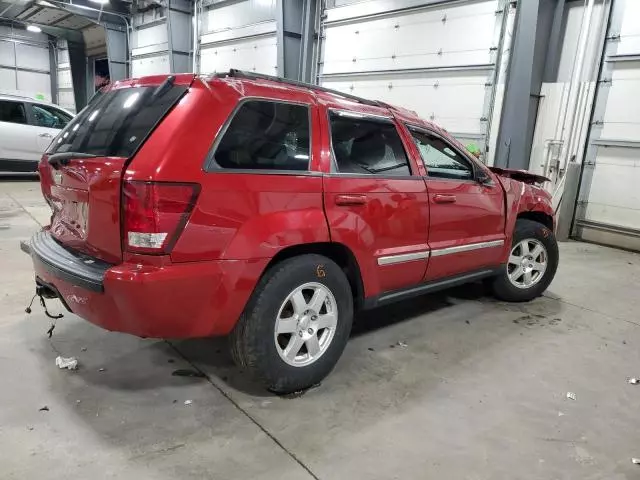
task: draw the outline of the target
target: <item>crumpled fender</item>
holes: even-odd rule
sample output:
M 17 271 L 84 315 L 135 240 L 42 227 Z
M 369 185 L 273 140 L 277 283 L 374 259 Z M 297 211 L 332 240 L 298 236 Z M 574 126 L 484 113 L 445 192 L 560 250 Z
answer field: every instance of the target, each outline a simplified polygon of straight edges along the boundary
M 552 217 L 555 231 L 555 213 L 552 206 L 552 196 L 545 190 L 535 185 L 524 183 L 513 178 L 498 175 L 498 178 L 503 187 L 505 194 L 505 235 L 506 233 L 504 261 L 508 258 L 509 253 L 516 221 L 519 214 L 526 212 L 538 212 L 543 213 Z
M 512 169 L 497 167 L 493 167 L 488 168 L 493 172 L 502 177 L 511 178 L 518 181 L 522 182 L 526 184 L 541 184 L 550 181 L 550 179 L 544 176 L 535 174 L 524 170 Z

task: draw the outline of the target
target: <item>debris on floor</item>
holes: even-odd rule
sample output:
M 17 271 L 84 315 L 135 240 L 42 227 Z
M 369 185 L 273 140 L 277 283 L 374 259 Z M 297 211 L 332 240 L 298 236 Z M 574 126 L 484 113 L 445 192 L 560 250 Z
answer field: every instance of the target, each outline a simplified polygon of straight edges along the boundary
M 566 415 L 562 412 L 558 412 L 558 416 L 561 417 L 559 416 L 563 416 Z
M 201 372 L 196 370 L 183 369 L 179 369 L 172 372 L 172 376 L 192 377 L 199 378 L 206 378 L 205 374 Z
M 631 459 L 632 463 L 638 465 L 640 465 L 640 458 L 635 458 L 635 457 Z
M 640 384 L 640 379 L 636 378 L 630 378 L 627 380 L 629 384 L 635 384 L 633 385 Z
M 188 405 L 187 406 L 192 404 L 193 403 L 192 400 L 185 400 L 184 405 Z
M 58 356 L 55 361 L 56 366 L 61 369 L 77 370 L 78 366 L 78 360 L 74 357 L 66 357 Z
M 408 344 L 403 341 L 399 341 L 398 340 L 397 345 L 404 348 L 408 347 Z
M 84 352 L 88 351 L 87 350 L 87 347 L 81 347 L 81 351 Z
M 105 370 L 105 368 L 99 368 L 98 371 L 100 372 L 104 372 Z
M 572 392 L 567 392 L 566 396 L 567 398 L 572 400 L 576 400 L 576 394 Z
M 41 411 L 50 411 L 49 407 L 45 405 L 45 406 L 42 407 L 38 410 Z

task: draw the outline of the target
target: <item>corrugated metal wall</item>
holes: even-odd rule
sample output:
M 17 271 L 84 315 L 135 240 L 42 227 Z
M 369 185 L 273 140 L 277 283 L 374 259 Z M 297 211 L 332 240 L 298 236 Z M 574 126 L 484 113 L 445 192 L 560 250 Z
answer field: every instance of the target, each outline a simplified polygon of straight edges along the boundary
M 420 6 L 427 2 L 370 0 L 353 4 L 343 1 L 335 3 L 335 7 L 327 9 L 322 27 L 320 83 L 324 86 L 369 98 L 379 99 L 408 108 L 447 129 L 464 143 L 473 143 L 481 147 L 489 142 L 487 133 L 495 82 L 497 60 L 501 36 L 505 29 L 503 2 L 497 0 L 450 2 L 433 6 Z
M 57 103 L 62 107 L 75 112 L 76 108 L 73 85 L 70 61 L 67 41 L 63 39 L 59 39 L 56 44 L 57 56 L 57 86 L 58 90 L 57 99 Z
M 50 64 L 48 39 L 46 35 L 6 26 L 0 26 L 0 93 L 21 95 L 33 98 L 42 98 L 48 101 L 52 100 L 50 70 Z
M 147 12 L 136 14 L 133 18 L 133 33 L 131 37 L 132 56 L 131 73 L 131 77 L 139 77 L 147 75 L 170 73 L 170 67 L 168 47 L 168 34 L 166 26 L 166 18 L 165 9 L 154 9 Z
M 640 111 L 638 107 L 640 96 L 640 9 L 640 2 L 635 0 L 620 0 L 613 2 L 610 25 L 606 38 L 602 72 L 599 79 L 594 110 L 576 212 L 574 233 L 581 239 L 633 249 L 640 250 L 640 147 Z
M 202 11 L 201 22 L 199 73 L 212 73 L 224 71 L 234 68 L 272 75 L 277 75 L 276 0 L 246 0 L 238 2 L 214 3 Z

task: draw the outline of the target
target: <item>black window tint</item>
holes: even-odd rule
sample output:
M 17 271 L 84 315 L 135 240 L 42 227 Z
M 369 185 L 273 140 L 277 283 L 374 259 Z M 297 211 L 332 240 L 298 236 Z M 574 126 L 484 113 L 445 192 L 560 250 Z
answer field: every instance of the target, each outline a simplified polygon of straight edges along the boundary
M 435 136 L 416 131 L 411 131 L 412 135 L 416 145 L 419 150 L 427 171 L 428 177 L 467 180 L 473 179 L 473 168 L 469 161 L 465 159 L 447 143 L 443 140 Z
M 0 101 L 0 121 L 21 124 L 25 124 L 27 123 L 24 105 L 22 102 L 6 101 Z
M 215 151 L 215 161 L 221 167 L 227 169 L 288 170 L 303 171 L 308 170 L 310 150 L 309 108 L 306 106 L 259 100 L 252 100 L 242 104 L 233 117 Z
M 52 144 L 48 153 L 76 152 L 104 156 L 128 157 L 132 156 L 149 134 L 187 90 L 187 86 L 171 86 L 167 88 L 161 87 L 141 87 L 117 89 L 94 95 L 89 105 L 70 122 Z
M 31 110 L 35 126 L 59 129 L 63 128 L 68 124 L 72 117 L 58 109 L 51 107 L 41 105 L 31 104 Z
M 337 170 L 342 173 L 353 173 L 389 176 L 404 176 L 411 175 L 407 157 L 400 138 L 395 126 L 391 122 L 370 120 L 345 116 L 332 112 L 330 115 L 331 135 Z

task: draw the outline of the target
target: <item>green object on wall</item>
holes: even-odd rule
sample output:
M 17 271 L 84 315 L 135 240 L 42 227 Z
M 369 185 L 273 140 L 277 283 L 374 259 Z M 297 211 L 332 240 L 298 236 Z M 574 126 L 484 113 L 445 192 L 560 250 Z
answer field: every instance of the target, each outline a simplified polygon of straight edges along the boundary
M 41 93 L 37 93 L 34 98 L 37 100 L 44 101 L 45 99 L 45 95 Z
M 470 143 L 466 145 L 466 149 L 471 153 L 475 155 L 480 154 L 481 152 L 480 148 L 475 144 L 474 143 Z

